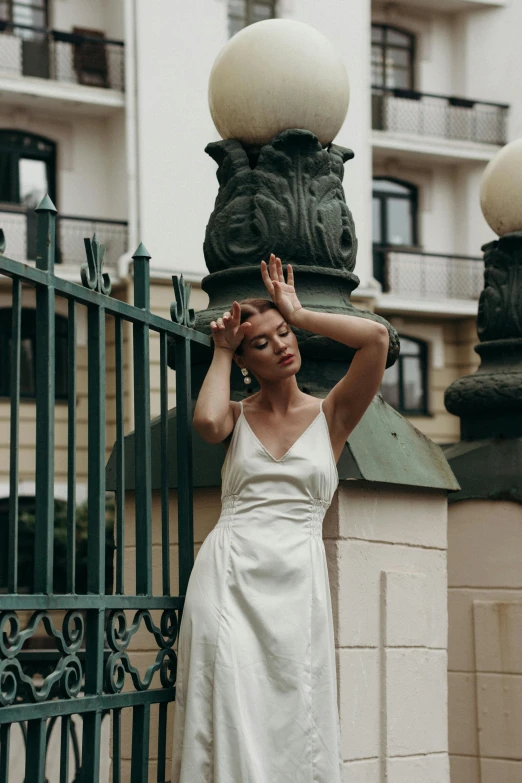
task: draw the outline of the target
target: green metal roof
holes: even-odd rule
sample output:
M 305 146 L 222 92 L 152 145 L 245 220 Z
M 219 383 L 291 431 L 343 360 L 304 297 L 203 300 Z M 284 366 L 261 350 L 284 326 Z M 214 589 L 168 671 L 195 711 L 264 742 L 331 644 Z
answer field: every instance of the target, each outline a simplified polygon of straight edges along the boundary
M 461 490 L 450 497 L 451 502 L 470 499 L 510 500 L 522 504 L 522 438 L 504 438 L 498 437 L 473 441 L 464 441 L 445 447 L 444 453 L 461 486 Z
M 425 436 L 377 395 L 361 421 L 351 435 L 338 462 L 339 480 L 359 480 L 454 491 L 459 490 L 459 485 L 440 447 Z M 194 487 L 215 487 L 221 485 L 221 469 L 226 452 L 223 444 L 210 444 L 204 441 L 193 428 L 193 475 Z M 169 411 L 168 421 L 169 443 L 169 488 L 177 488 L 176 427 L 176 408 Z M 151 421 L 152 476 L 152 489 L 160 489 L 160 417 Z M 134 489 L 134 432 L 125 437 L 125 487 L 130 490 Z M 116 457 L 114 449 L 107 465 L 107 490 L 116 489 Z

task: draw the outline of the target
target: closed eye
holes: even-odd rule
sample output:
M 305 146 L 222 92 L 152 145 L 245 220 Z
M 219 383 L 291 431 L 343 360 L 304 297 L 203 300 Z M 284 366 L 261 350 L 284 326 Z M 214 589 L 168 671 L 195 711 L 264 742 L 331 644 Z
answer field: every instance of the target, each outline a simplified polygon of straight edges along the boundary
M 268 344 L 269 343 L 263 343 L 265 344 L 253 346 L 258 350 L 261 350 L 265 348 Z M 279 336 L 285 336 L 289 334 L 289 330 L 279 334 Z

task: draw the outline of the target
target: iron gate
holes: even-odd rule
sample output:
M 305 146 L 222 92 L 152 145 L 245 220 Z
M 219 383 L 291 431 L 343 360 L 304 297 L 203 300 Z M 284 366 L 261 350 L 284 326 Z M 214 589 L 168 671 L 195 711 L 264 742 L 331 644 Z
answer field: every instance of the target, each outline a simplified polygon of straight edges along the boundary
M 51 731 L 59 724 L 59 780 L 97 783 L 108 759 L 101 753 L 102 719 L 110 720 L 110 780 L 119 783 L 129 778 L 135 783 L 149 780 L 149 756 L 156 756 L 156 781 L 165 781 L 171 771 L 166 769 L 167 721 L 169 705 L 175 698 L 176 658 L 175 646 L 186 588 L 193 563 L 193 531 L 190 360 L 192 341 L 210 346 L 210 339 L 194 330 L 194 311 L 187 307 L 191 286 L 173 276 L 176 301 L 171 308 L 172 322 L 150 313 L 149 254 L 141 244 L 134 255 L 134 305 L 110 297 L 111 281 L 103 269 L 104 248 L 95 237 L 84 240 L 88 262 L 81 267 L 82 286 L 54 275 L 56 209 L 47 196 L 38 207 L 37 265 L 27 265 L 0 255 L 0 274 L 11 279 L 12 292 L 9 371 L 10 429 L 8 522 L 5 543 L 7 551 L 5 583 L 0 594 L 0 782 L 8 783 L 14 724 L 21 724 L 25 740 L 25 783 L 44 783 L 47 748 Z M 30 580 L 25 568 L 19 569 L 20 538 L 19 475 L 22 298 L 27 286 L 35 292 L 36 323 L 35 380 L 35 506 L 33 546 L 34 571 Z M 65 590 L 56 593 L 55 453 L 56 296 L 67 301 L 66 374 L 66 417 L 66 486 L 67 502 L 63 537 Z M 149 336 L 159 341 L 161 440 L 160 540 L 156 547 L 161 565 L 161 588 L 153 591 Z M 169 446 L 167 438 L 167 339 L 174 340 L 176 364 L 179 577 L 177 595 L 171 596 L 170 529 L 168 477 Z M 87 500 L 85 540 L 80 540 L 76 503 L 79 448 L 77 441 L 78 352 L 76 347 L 79 309 L 86 309 L 87 387 L 86 423 Z M 129 506 L 125 499 L 125 461 L 126 371 L 132 358 L 133 413 L 129 419 L 135 430 L 134 565 L 124 556 Z M 107 410 L 109 397 L 113 404 L 117 483 L 113 524 L 114 558 L 108 533 L 105 482 Z M 154 661 L 143 671 L 132 663 L 131 640 L 146 631 L 155 648 Z M 123 716 L 132 715 L 130 762 L 122 766 L 122 743 L 126 742 Z M 157 746 L 150 751 L 151 709 L 157 729 Z M 106 327 L 111 322 L 111 366 L 106 357 Z M 85 568 L 85 585 L 79 590 L 80 557 Z M 107 398 L 107 373 L 110 368 L 113 393 Z M 113 585 L 110 578 L 112 556 L 114 568 Z M 44 649 L 35 649 L 35 639 Z

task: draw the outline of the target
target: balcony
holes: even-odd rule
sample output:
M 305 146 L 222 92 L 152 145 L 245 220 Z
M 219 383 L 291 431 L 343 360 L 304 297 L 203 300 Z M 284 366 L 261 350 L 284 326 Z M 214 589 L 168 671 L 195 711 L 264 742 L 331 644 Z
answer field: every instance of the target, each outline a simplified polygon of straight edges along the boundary
M 469 11 L 480 10 L 488 8 L 496 8 L 503 7 L 507 4 L 507 0 L 409 0 L 409 5 L 434 11 L 452 13 L 456 13 L 464 11 Z
M 117 271 L 118 260 L 127 250 L 127 222 L 92 218 L 57 215 L 56 237 L 58 262 L 64 266 L 73 267 L 79 271 L 81 266 L 86 260 L 83 239 L 96 233 L 99 242 L 106 245 L 103 267 Z M 13 259 L 21 261 L 34 261 L 36 256 L 36 214 L 33 210 L 27 211 L 22 208 L 1 206 L 0 211 L 0 227 L 3 231 L 6 243 L 6 254 Z
M 26 26 L 0 20 L 0 76 L 2 91 L 15 95 L 21 92 L 20 78 L 24 79 L 23 92 L 43 98 L 54 95 L 59 84 L 65 97 L 73 101 L 82 100 L 81 94 L 84 87 L 97 88 L 94 92 L 98 101 L 112 103 L 117 93 L 116 104 L 121 106 L 124 87 L 124 45 L 122 41 L 108 39 L 92 30 L 90 35 L 76 31 L 66 32 Z M 49 87 L 54 84 L 54 91 L 50 92 Z M 92 96 L 84 100 L 94 100 Z
M 507 142 L 507 115 L 509 107 L 504 104 L 491 103 L 397 88 L 374 87 L 372 89 L 372 130 L 403 137 L 444 140 L 455 144 L 488 145 L 500 146 Z
M 430 253 L 410 248 L 374 245 L 373 252 L 374 277 L 381 283 L 383 293 L 408 299 L 453 300 L 476 302 L 484 286 L 484 272 L 483 259 L 479 257 Z

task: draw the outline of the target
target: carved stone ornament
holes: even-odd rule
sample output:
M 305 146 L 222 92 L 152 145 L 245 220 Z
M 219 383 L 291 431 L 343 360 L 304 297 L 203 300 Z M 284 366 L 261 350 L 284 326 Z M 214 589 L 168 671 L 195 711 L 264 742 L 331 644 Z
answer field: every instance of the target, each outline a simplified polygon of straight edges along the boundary
M 481 357 L 481 364 L 476 373 L 459 379 L 450 385 L 445 394 L 445 404 L 448 411 L 462 418 L 462 438 L 494 436 L 519 436 L 522 407 L 522 232 L 513 232 L 483 246 L 485 266 L 485 285 L 479 300 L 477 330 L 480 342 L 474 349 Z
M 203 278 L 201 285 L 209 298 L 208 308 L 196 312 L 196 329 L 211 336 L 210 323 L 232 307 L 232 301 L 252 297 L 270 298 L 260 275 L 260 261 L 267 260 L 272 252 L 281 257 L 284 268 L 290 262 L 294 271 L 297 292 L 304 307 L 313 311 L 347 314 L 374 320 L 385 325 L 391 335 L 387 367 L 395 362 L 399 352 L 399 338 L 395 331 L 382 316 L 354 307 L 349 297 L 360 282 L 354 271 L 357 247 L 353 218 L 347 205 L 343 189 L 344 163 L 354 157 L 351 150 L 332 144 L 324 148 L 313 133 L 298 128 L 280 132 L 268 144 L 253 147 L 232 139 L 209 144 L 205 150 L 218 164 L 219 192 L 207 227 L 204 245 L 205 260 L 210 274 Z M 311 393 L 323 393 L 342 377 L 355 353 L 355 349 L 325 337 L 294 327 L 304 362 L 298 374 L 298 384 Z M 211 354 L 206 347 L 194 345 L 192 353 L 192 391 L 195 396 L 204 380 Z M 231 386 L 233 393 L 244 395 L 245 387 L 239 369 L 232 364 Z M 175 352 L 173 344 L 169 341 L 168 365 L 175 369 Z M 248 393 L 258 388 L 255 379 Z
M 303 130 L 288 130 L 280 133 L 268 144 L 257 149 L 247 147 L 236 140 L 227 140 L 209 144 L 205 150 L 219 165 L 217 176 L 220 186 L 214 209 L 207 226 L 204 248 L 205 260 L 210 273 L 255 262 L 273 252 L 288 262 L 311 266 L 317 265 L 352 272 L 355 265 L 357 244 L 352 216 L 346 203 L 342 186 L 344 163 L 354 157 L 351 150 L 332 144 L 324 150 L 313 133 Z

